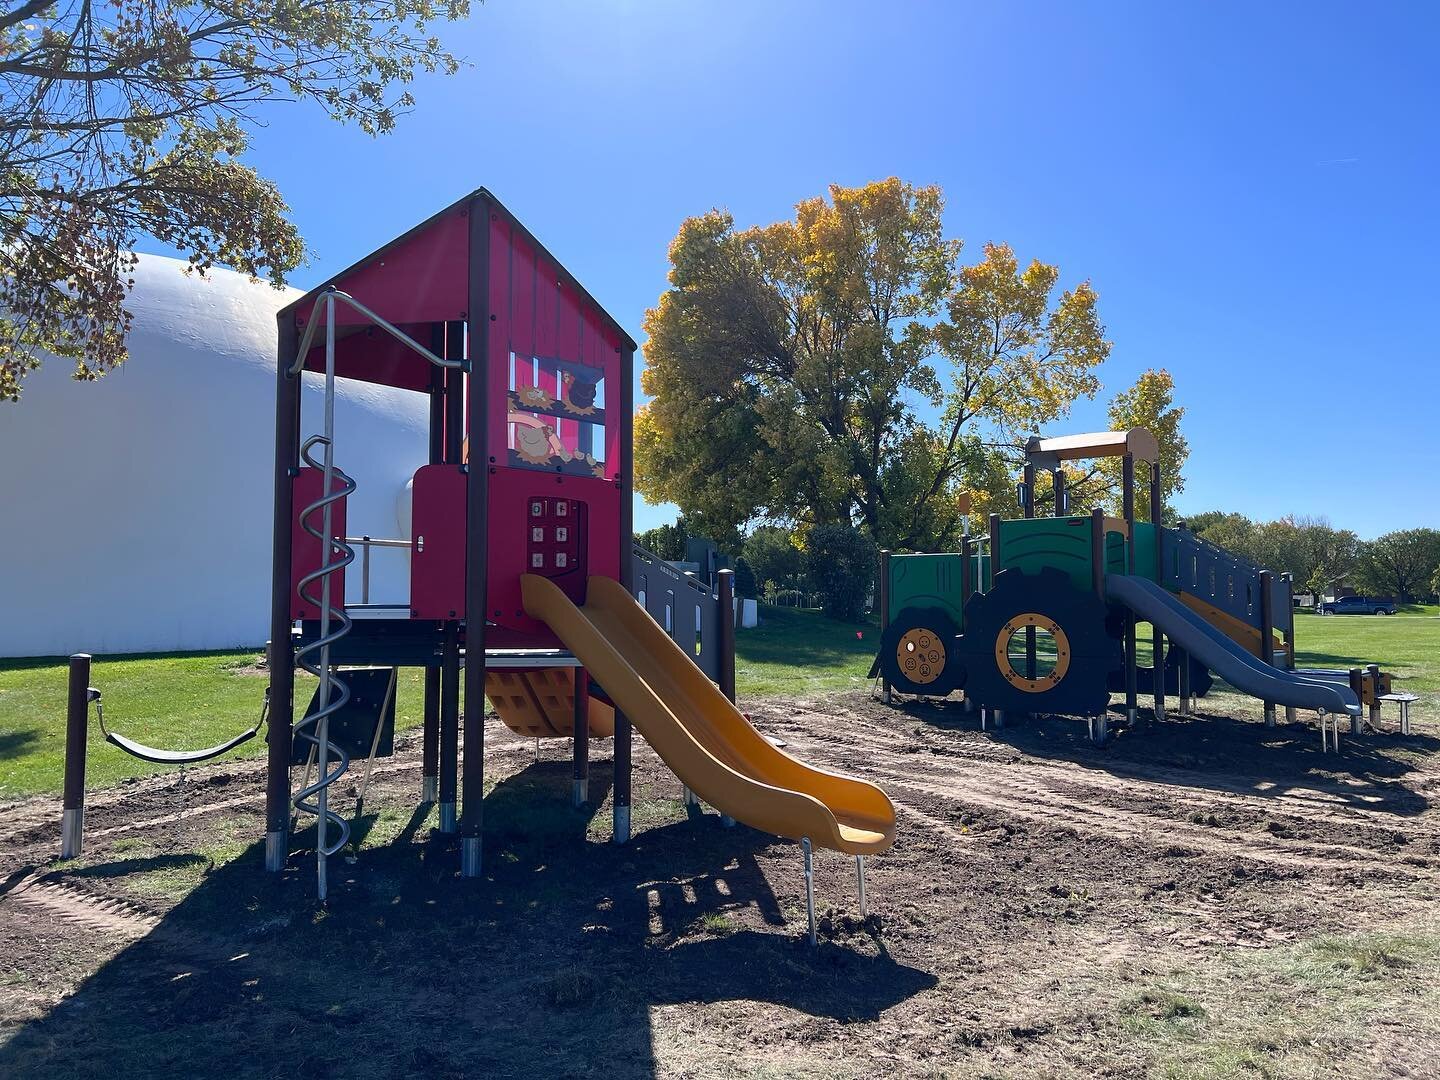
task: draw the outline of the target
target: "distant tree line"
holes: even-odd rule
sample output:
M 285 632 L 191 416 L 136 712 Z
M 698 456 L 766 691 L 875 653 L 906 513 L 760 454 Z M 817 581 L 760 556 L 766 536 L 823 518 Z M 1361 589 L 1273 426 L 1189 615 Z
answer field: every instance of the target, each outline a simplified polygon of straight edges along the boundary
M 1434 595 L 1440 588 L 1440 529 L 1420 528 L 1392 531 L 1367 542 L 1350 530 L 1336 528 L 1324 517 L 1290 516 L 1260 523 L 1238 513 L 1211 511 L 1186 518 L 1186 526 L 1206 540 L 1269 569 L 1292 573 L 1298 591 L 1322 595 L 1344 585 L 1360 594 L 1391 597 L 1402 602 L 1411 602 Z

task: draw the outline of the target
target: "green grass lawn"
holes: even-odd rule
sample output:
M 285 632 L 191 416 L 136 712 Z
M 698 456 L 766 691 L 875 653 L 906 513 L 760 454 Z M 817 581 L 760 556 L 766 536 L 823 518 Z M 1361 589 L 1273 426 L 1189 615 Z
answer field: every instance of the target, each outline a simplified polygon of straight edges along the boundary
M 236 651 L 97 659 L 90 682 L 103 690 L 107 721 L 113 729 L 148 745 L 189 749 L 216 744 L 249 726 L 258 714 L 267 677 L 256 668 L 258 652 Z M 848 624 L 792 609 L 761 607 L 761 626 L 737 633 L 737 691 L 741 699 L 803 695 L 862 686 L 879 641 L 876 623 Z M 0 661 L 0 799 L 58 790 L 62 773 L 67 672 L 63 659 Z M 1303 666 L 1344 667 L 1379 661 L 1396 676 L 1396 687 L 1433 697 L 1440 695 L 1440 619 L 1432 616 L 1317 616 L 1297 615 L 1298 662 Z M 92 722 L 86 782 L 93 790 L 165 769 L 132 759 L 106 743 Z M 404 731 L 421 723 L 422 696 L 420 671 L 407 668 L 398 688 L 397 727 Z M 263 755 L 264 743 L 258 738 L 236 750 L 236 758 Z M 304 675 L 296 696 L 303 706 L 312 689 Z M 1435 715 L 1434 700 L 1416 712 L 1417 720 Z

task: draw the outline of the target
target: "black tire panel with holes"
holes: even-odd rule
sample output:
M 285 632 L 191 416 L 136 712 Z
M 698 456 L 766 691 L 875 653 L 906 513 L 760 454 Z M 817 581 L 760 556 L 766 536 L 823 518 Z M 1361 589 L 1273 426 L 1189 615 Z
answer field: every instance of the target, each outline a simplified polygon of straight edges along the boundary
M 893 688 L 903 693 L 936 697 L 943 696 L 962 686 L 964 682 L 964 671 L 955 654 L 955 645 L 959 632 L 953 618 L 941 608 L 904 608 L 894 616 L 882 635 L 879 660 L 881 672 Z

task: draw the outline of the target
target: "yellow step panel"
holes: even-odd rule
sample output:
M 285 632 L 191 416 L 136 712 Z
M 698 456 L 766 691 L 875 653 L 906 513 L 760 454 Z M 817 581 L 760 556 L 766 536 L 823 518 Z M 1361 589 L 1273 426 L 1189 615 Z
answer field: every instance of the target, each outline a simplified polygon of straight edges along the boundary
M 486 671 L 485 694 L 502 720 L 516 734 L 533 738 L 573 737 L 574 699 L 574 668 L 545 668 L 510 671 Z M 614 730 L 614 713 L 612 707 L 592 697 L 590 701 L 588 730 L 591 737 L 612 737 Z

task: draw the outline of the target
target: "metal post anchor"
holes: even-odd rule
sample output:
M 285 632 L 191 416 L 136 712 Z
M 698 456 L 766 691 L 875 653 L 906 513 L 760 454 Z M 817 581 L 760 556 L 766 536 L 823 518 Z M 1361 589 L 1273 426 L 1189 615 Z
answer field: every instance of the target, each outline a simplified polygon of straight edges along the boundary
M 866 894 L 866 889 L 864 859 L 864 855 L 856 855 L 856 860 L 858 900 L 862 920 L 868 918 L 868 906 Z
M 812 946 L 817 945 L 817 938 L 814 893 L 813 870 L 813 855 L 811 841 L 807 836 L 801 840 L 803 854 L 809 939 Z
M 476 878 L 480 876 L 482 871 L 482 838 L 477 836 L 463 838 L 461 846 L 461 877 L 466 878 Z
M 438 799 L 438 793 L 439 781 L 438 776 L 432 775 L 427 775 L 422 778 L 422 790 L 421 801 L 425 804 L 434 804 Z
M 270 872 L 279 872 L 283 870 L 287 859 L 286 842 L 286 833 L 283 829 L 266 832 L 265 843 L 265 869 Z

